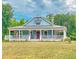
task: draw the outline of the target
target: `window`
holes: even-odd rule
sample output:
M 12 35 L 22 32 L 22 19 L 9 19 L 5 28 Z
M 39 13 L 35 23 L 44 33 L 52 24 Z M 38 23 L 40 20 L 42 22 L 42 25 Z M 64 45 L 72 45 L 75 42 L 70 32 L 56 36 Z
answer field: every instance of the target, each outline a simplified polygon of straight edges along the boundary
M 40 25 L 41 21 L 41 19 L 37 18 L 39 19 L 35 19 L 35 21 L 36 25 Z
M 37 31 L 33 30 L 31 32 L 31 39 L 35 39 L 35 35 L 36 37 L 35 32 Z
M 44 34 L 47 35 L 47 31 L 45 31 Z
M 28 35 L 29 33 L 29 31 L 27 30 L 22 30 L 20 31 L 21 35 Z
M 42 31 L 42 35 L 47 35 L 47 31 L 43 30 Z
M 52 35 L 52 30 L 48 30 L 48 35 Z

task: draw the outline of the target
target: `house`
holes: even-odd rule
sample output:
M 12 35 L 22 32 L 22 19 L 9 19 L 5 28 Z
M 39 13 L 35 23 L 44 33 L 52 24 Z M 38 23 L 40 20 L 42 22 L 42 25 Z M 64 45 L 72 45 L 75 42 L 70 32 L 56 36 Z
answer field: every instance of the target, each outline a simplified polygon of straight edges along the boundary
M 35 17 L 30 21 L 21 26 L 11 27 L 9 29 L 9 41 L 63 41 L 66 37 L 66 27 L 62 26 L 56 25 L 53 23 L 48 22 L 47 20 L 41 17 Z

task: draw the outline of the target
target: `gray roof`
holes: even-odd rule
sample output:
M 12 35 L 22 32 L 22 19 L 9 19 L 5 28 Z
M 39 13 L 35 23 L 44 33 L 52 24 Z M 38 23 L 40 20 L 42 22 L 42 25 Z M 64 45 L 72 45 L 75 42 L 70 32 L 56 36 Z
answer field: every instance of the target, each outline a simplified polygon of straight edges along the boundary
M 24 24 L 24 26 L 32 21 L 36 19 L 39 20 L 37 19 L 41 19 L 45 21 L 51 25 L 53 25 L 53 24 L 45 19 L 46 18 L 40 17 L 33 17 L 35 18 L 31 18 L 33 19 Z
M 64 26 L 52 25 L 54 26 L 46 26 L 44 25 L 40 26 L 36 26 L 32 25 L 34 26 L 25 26 L 27 27 L 22 26 L 10 27 L 8 28 L 11 29 L 54 29 L 63 30 L 67 28 Z
M 57 29 L 55 30 L 59 29 L 57 30 L 63 30 L 67 28 L 65 26 L 61 26 L 53 24 L 50 22 L 49 22 L 46 20 L 40 17 L 34 17 L 33 20 L 30 21 L 26 23 L 22 26 L 10 27 L 8 28 L 11 29 L 16 29 L 14 30 L 19 29 Z M 45 24 L 46 25 L 41 24 L 43 25 L 29 25 L 27 24 L 34 20 L 36 19 L 38 19 L 36 20 L 41 19 L 45 21 L 51 25 L 47 25 Z M 44 23 L 44 22 L 43 21 L 43 23 Z M 25 27 L 25 25 L 26 25 L 26 26 Z

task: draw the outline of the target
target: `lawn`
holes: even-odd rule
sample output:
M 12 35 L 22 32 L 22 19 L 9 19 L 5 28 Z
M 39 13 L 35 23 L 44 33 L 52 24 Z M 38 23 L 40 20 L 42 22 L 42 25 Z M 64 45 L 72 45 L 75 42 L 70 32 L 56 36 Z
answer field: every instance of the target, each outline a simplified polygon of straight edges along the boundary
M 3 42 L 2 45 L 3 50 L 2 51 L 2 56 L 3 54 L 2 58 L 5 59 L 76 59 L 76 45 L 74 44 L 76 44 L 74 40 L 70 45 L 68 42 Z

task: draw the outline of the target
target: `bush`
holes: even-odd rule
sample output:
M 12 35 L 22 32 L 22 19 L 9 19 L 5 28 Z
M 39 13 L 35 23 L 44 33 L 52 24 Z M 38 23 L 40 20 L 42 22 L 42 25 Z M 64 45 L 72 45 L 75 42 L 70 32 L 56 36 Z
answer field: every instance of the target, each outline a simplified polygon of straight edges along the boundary
M 65 41 L 69 41 L 67 42 L 71 43 L 71 38 L 70 37 L 66 37 L 64 40 Z
M 76 36 L 70 36 L 71 40 L 76 40 Z
M 3 38 L 2 42 L 9 42 L 9 40 L 4 40 Z

